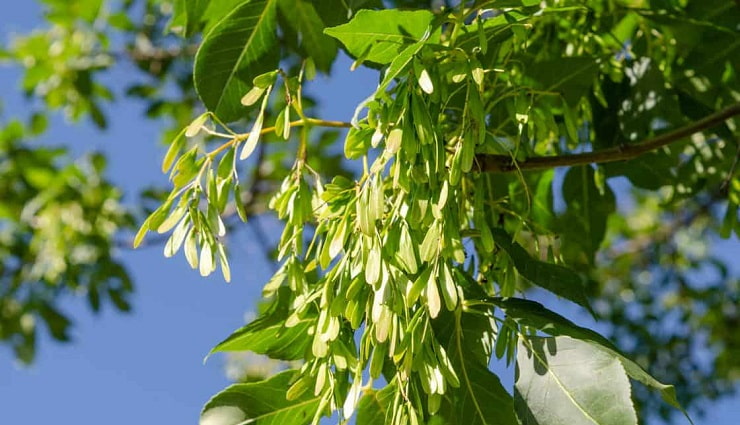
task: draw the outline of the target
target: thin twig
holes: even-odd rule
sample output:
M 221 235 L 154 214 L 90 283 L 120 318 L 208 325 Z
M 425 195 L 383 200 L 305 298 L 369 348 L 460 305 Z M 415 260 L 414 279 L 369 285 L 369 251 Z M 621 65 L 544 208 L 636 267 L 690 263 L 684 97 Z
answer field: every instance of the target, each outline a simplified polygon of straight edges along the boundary
M 291 128 L 304 126 L 306 124 L 322 127 L 343 128 L 348 128 L 353 127 L 351 123 L 339 121 L 329 121 L 311 118 L 306 118 L 306 120 L 303 119 L 290 122 L 289 125 Z M 232 139 L 221 145 L 212 151 L 207 153 L 207 156 L 214 157 L 219 153 L 235 144 L 247 139 L 250 133 L 243 133 L 239 134 L 236 134 Z M 260 131 L 260 136 L 275 131 L 275 126 L 264 128 Z

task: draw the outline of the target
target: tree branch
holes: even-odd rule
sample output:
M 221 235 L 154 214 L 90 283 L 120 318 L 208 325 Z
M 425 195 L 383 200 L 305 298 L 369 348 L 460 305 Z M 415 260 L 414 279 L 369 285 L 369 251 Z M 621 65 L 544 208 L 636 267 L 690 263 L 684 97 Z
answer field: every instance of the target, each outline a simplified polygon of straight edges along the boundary
M 481 172 L 500 173 L 505 173 L 517 170 L 539 170 L 567 166 L 573 166 L 597 163 L 604 163 L 630 160 L 680 140 L 685 137 L 718 125 L 729 118 L 740 114 L 740 103 L 738 103 L 705 117 L 686 126 L 660 135 L 637 144 L 625 145 L 593 152 L 541 157 L 534 157 L 521 161 L 515 162 L 511 157 L 503 155 L 478 155 L 477 159 Z

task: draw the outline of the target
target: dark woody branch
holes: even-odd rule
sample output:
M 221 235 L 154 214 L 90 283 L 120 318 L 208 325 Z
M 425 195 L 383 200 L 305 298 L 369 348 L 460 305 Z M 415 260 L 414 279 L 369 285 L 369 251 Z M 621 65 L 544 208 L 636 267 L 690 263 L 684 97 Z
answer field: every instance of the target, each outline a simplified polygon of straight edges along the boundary
M 738 103 L 705 117 L 686 126 L 660 135 L 640 143 L 625 145 L 593 152 L 528 158 L 524 160 L 515 162 L 511 157 L 503 155 L 478 155 L 477 159 L 481 172 L 505 173 L 517 170 L 540 170 L 566 166 L 573 166 L 631 160 L 647 153 L 681 140 L 685 137 L 713 127 L 736 115 L 740 115 L 740 103 Z

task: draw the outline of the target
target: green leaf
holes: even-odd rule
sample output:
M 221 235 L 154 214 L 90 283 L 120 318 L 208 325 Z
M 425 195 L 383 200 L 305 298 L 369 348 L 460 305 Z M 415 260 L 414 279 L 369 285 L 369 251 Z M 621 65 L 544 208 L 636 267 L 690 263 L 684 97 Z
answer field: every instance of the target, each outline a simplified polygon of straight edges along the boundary
M 422 260 L 427 262 L 431 262 L 437 255 L 439 249 L 440 237 L 439 233 L 440 231 L 439 226 L 435 221 L 429 228 L 424 238 L 420 247 L 420 255 Z
M 231 385 L 216 395 L 208 401 L 201 412 L 200 425 L 235 425 L 247 423 L 257 425 L 301 425 L 309 423 L 320 406 L 321 397 L 315 396 L 309 391 L 292 400 L 287 400 L 286 393 L 291 382 L 298 372 L 294 370 L 289 370 L 280 373 L 266 380 L 257 382 Z
M 640 188 L 651 190 L 657 190 L 663 186 L 671 185 L 675 183 L 677 178 L 674 169 L 677 163 L 675 158 L 663 151 L 659 151 L 648 153 L 629 161 L 623 161 L 604 164 L 604 167 L 607 177 L 624 176 L 628 178 L 633 185 Z
M 196 33 L 200 28 L 201 21 L 204 13 L 209 3 L 207 0 L 177 0 L 173 2 L 173 11 L 172 18 L 168 25 L 169 29 L 185 37 L 189 37 Z
M 382 9 L 385 7 L 382 0 L 323 0 L 319 1 L 313 1 L 314 6 L 324 22 L 328 26 L 335 26 L 347 22 L 358 10 L 365 9 Z
M 278 291 L 277 299 L 273 303 L 269 311 L 252 322 L 234 332 L 210 351 L 209 355 L 217 352 L 238 351 L 249 350 L 259 354 L 264 354 L 272 358 L 284 360 L 294 360 L 303 358 L 313 338 L 308 332 L 309 327 L 316 322 L 315 316 L 310 313 L 306 313 L 306 317 L 301 319 L 292 327 L 286 328 L 285 323 L 291 312 L 288 296 L 290 291 L 288 287 L 280 287 Z
M 534 62 L 528 65 L 525 73 L 534 83 L 535 87 L 550 92 L 560 93 L 570 106 L 574 106 L 584 96 L 588 95 L 590 89 L 598 72 L 598 64 L 593 58 L 583 57 L 564 57 L 550 60 Z
M 572 167 L 566 174 L 563 183 L 563 197 L 567 205 L 567 209 L 563 217 L 563 249 L 569 258 L 574 258 L 574 263 L 583 262 L 593 263 L 595 254 L 599 247 L 606 233 L 607 220 L 610 214 L 616 210 L 616 203 L 614 194 L 606 184 L 603 195 L 599 190 L 595 182 L 593 169 L 589 166 Z
M 629 376 L 647 386 L 660 391 L 664 401 L 686 414 L 676 397 L 675 388 L 671 385 L 667 385 L 658 381 L 645 371 L 636 363 L 622 354 L 610 341 L 591 329 L 578 326 L 566 318 L 546 308 L 542 304 L 532 301 L 516 298 L 491 298 L 492 302 L 506 313 L 507 317 L 515 319 L 520 324 L 535 328 L 553 336 L 566 336 L 590 343 L 599 347 L 599 349 L 607 351 L 618 357 Z
M 567 337 L 526 337 L 519 340 L 514 402 L 517 413 L 522 423 L 542 425 L 624 425 L 637 424 L 637 418 L 631 399 L 631 387 L 623 366 L 617 357 L 590 344 Z
M 348 130 L 345 140 L 344 149 L 345 156 L 349 159 L 357 159 L 365 155 L 370 147 L 370 140 L 374 130 L 371 128 L 364 128 L 360 129 L 353 127 Z
M 194 78 L 196 90 L 208 109 L 225 121 L 234 121 L 242 116 L 244 110 L 239 100 L 250 90 L 254 77 L 277 67 L 279 58 L 278 51 L 275 47 L 276 39 L 276 0 L 251 0 L 240 5 L 218 22 L 205 37 L 196 55 L 194 67 Z M 216 62 L 219 67 L 213 67 Z
M 210 0 L 201 18 L 201 22 L 203 23 L 203 33 L 206 34 L 220 21 L 228 14 L 234 10 L 238 6 L 251 0 Z
M 424 10 L 410 11 L 388 10 L 376 11 L 360 10 L 349 23 L 325 29 L 324 32 L 342 42 L 349 54 L 355 58 L 363 57 L 367 61 L 382 65 L 391 63 L 408 44 L 414 43 L 421 39 L 433 21 L 434 16 L 431 12 Z
M 62 341 L 67 341 L 70 339 L 68 333 L 69 328 L 72 323 L 66 316 L 62 314 L 51 305 L 44 302 L 39 309 L 40 316 L 42 317 L 48 328 L 51 335 L 55 340 Z
M 403 72 L 412 60 L 414 56 L 418 53 L 427 41 L 427 38 L 423 38 L 406 48 L 397 55 L 393 59 L 385 73 L 384 78 L 375 93 L 381 93 L 384 91 L 390 86 L 391 82 Z
M 294 30 L 300 34 L 301 46 L 305 50 L 307 55 L 312 58 L 318 69 L 324 72 L 329 72 L 338 50 L 335 41 L 330 38 L 323 33 L 325 25 L 311 1 L 303 0 L 280 0 L 279 4 L 280 10 L 285 17 L 287 22 Z
M 146 220 L 140 227 L 135 235 L 132 245 L 134 249 L 138 248 L 146 235 L 148 233 L 149 227 L 148 220 Z
M 542 226 L 546 229 L 551 229 L 555 221 L 553 196 L 552 189 L 552 183 L 554 176 L 554 170 L 548 170 L 540 173 L 532 199 L 532 216 L 537 224 Z
M 507 252 L 520 274 L 532 283 L 545 289 L 559 296 L 574 302 L 590 310 L 590 306 L 584 292 L 585 290 L 582 277 L 574 271 L 562 266 L 533 259 L 522 246 L 512 240 L 511 236 L 499 227 L 491 231 L 494 240 L 501 248 Z
M 445 395 L 450 398 L 451 412 L 450 423 L 457 423 L 463 425 L 518 425 L 514 413 L 512 396 L 508 393 L 501 383 L 499 377 L 485 367 L 476 362 L 471 362 L 468 355 L 463 359 L 465 368 L 462 372 L 459 367 L 459 362 L 454 362 L 461 380 L 460 388 L 448 389 Z
M 397 390 L 396 385 L 390 384 L 379 390 L 372 389 L 365 392 L 359 401 L 357 408 L 357 414 L 356 425 L 380 425 L 388 423 L 389 409 Z
M 434 324 L 436 336 L 443 342 L 452 365 L 460 381 L 460 386 L 456 388 L 448 388 L 445 394 L 445 398 L 440 414 L 446 424 L 475 425 L 517 425 L 512 397 L 505 389 L 496 375 L 488 369 L 495 326 L 491 313 L 480 311 L 461 314 L 459 323 L 455 319 L 455 313 L 442 313 Z

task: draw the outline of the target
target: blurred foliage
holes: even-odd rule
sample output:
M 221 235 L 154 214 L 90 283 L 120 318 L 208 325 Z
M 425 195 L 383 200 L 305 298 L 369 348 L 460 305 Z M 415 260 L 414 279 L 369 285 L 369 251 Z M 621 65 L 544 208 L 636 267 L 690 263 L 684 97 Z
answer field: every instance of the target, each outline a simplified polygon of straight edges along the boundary
M 194 57 L 202 41 L 201 33 L 210 30 L 221 16 L 242 2 L 234 0 L 213 1 L 196 21 L 187 10 L 205 2 L 150 0 L 43 0 L 44 26 L 14 39 L 0 49 L 0 60 L 22 72 L 18 87 L 37 110 L 5 121 L 0 132 L 0 340 L 11 346 L 20 362 L 32 362 L 38 323 L 44 323 L 53 339 L 66 341 L 71 320 L 58 306 L 66 294 L 85 298 L 94 312 L 107 304 L 127 312 L 133 284 L 115 249 L 129 246 L 130 230 L 166 198 L 169 187 L 143 190 L 140 204 L 123 208 L 120 191 L 105 179 L 105 157 L 98 152 L 72 159 L 67 149 L 34 142 L 45 133 L 49 116 L 60 111 L 71 121 L 87 120 L 103 130 L 112 118 L 107 111 L 120 91 L 127 101 L 145 104 L 147 118 L 163 123 L 162 144 L 169 144 L 204 108 L 193 86 Z M 694 412 L 709 406 L 708 401 L 735 392 L 740 369 L 738 266 L 714 249 L 720 236 L 737 246 L 740 193 L 737 126 L 728 123 L 628 162 L 569 168 L 564 174 L 545 171 L 482 178 L 500 210 L 489 223 L 521 231 L 519 242 L 534 254 L 589 276 L 588 295 L 609 336 L 626 353 L 662 381 L 675 384 L 680 401 Z M 526 157 L 625 146 L 694 121 L 738 102 L 740 8 L 736 2 L 721 0 L 594 1 L 565 15 L 542 13 L 535 28 L 517 25 L 510 39 L 492 37 L 492 44 L 478 58 L 490 79 L 501 57 L 513 58 L 511 82 L 528 86 L 530 94 L 506 93 L 507 100 L 489 111 L 494 134 L 478 153 Z M 270 198 L 290 173 L 298 142 L 270 134 L 240 171 L 242 185 L 222 211 L 227 228 L 237 225 L 239 204 L 249 216 L 267 213 Z M 281 64 L 286 75 L 298 75 L 302 58 L 312 57 L 319 72 L 329 73 L 341 45 L 319 32 L 321 42 L 312 44 L 288 6 L 277 11 L 279 48 L 269 54 L 264 66 Z M 325 176 L 357 174 L 342 158 L 336 129 L 313 132 L 306 156 L 312 169 Z M 392 6 L 439 11 L 458 2 L 401 0 L 397 1 L 346 1 L 343 8 L 331 8 L 335 2 L 312 2 L 325 27 L 343 24 L 355 8 Z M 598 57 L 578 78 L 569 79 L 563 97 L 547 95 L 560 70 L 569 71 L 563 52 L 575 59 Z M 636 399 L 642 415 L 672 416 L 656 396 L 636 387 Z M 263 113 L 265 122 L 276 122 L 290 90 L 280 89 Z M 202 131 L 186 143 L 200 152 L 216 148 L 219 138 Z M 492 7 L 537 7 L 536 2 L 504 1 L 471 3 Z M 231 126 L 249 129 L 257 111 L 244 109 Z M 471 21 L 470 34 L 461 37 L 463 47 L 479 43 Z M 313 117 L 314 100 L 304 96 L 304 110 Z M 481 12 L 481 22 L 494 22 L 494 9 Z M 504 147 L 506 138 L 517 141 L 517 151 Z M 529 285 L 517 276 L 514 286 L 526 289 Z M 505 262 L 489 266 L 514 269 Z M 493 90 L 480 101 L 492 102 Z M 449 123 L 461 120 L 452 112 Z M 108 78 L 124 74 L 126 80 Z
M 13 348 L 19 360 L 29 363 L 34 357 L 37 322 L 44 323 L 53 339 L 67 342 L 70 321 L 56 306 L 60 297 L 68 293 L 86 297 L 91 309 L 97 313 L 103 304 L 110 302 L 116 309 L 127 312 L 130 308 L 129 299 L 133 286 L 126 269 L 113 255 L 112 237 L 122 229 L 129 228 L 135 223 L 120 204 L 121 192 L 103 178 L 106 157 L 96 153 L 73 163 L 65 161 L 66 149 L 40 146 L 25 141 L 28 130 L 20 121 L 10 121 L 0 133 L 0 191 L 3 195 L 0 207 L 0 325 L 0 338 Z

